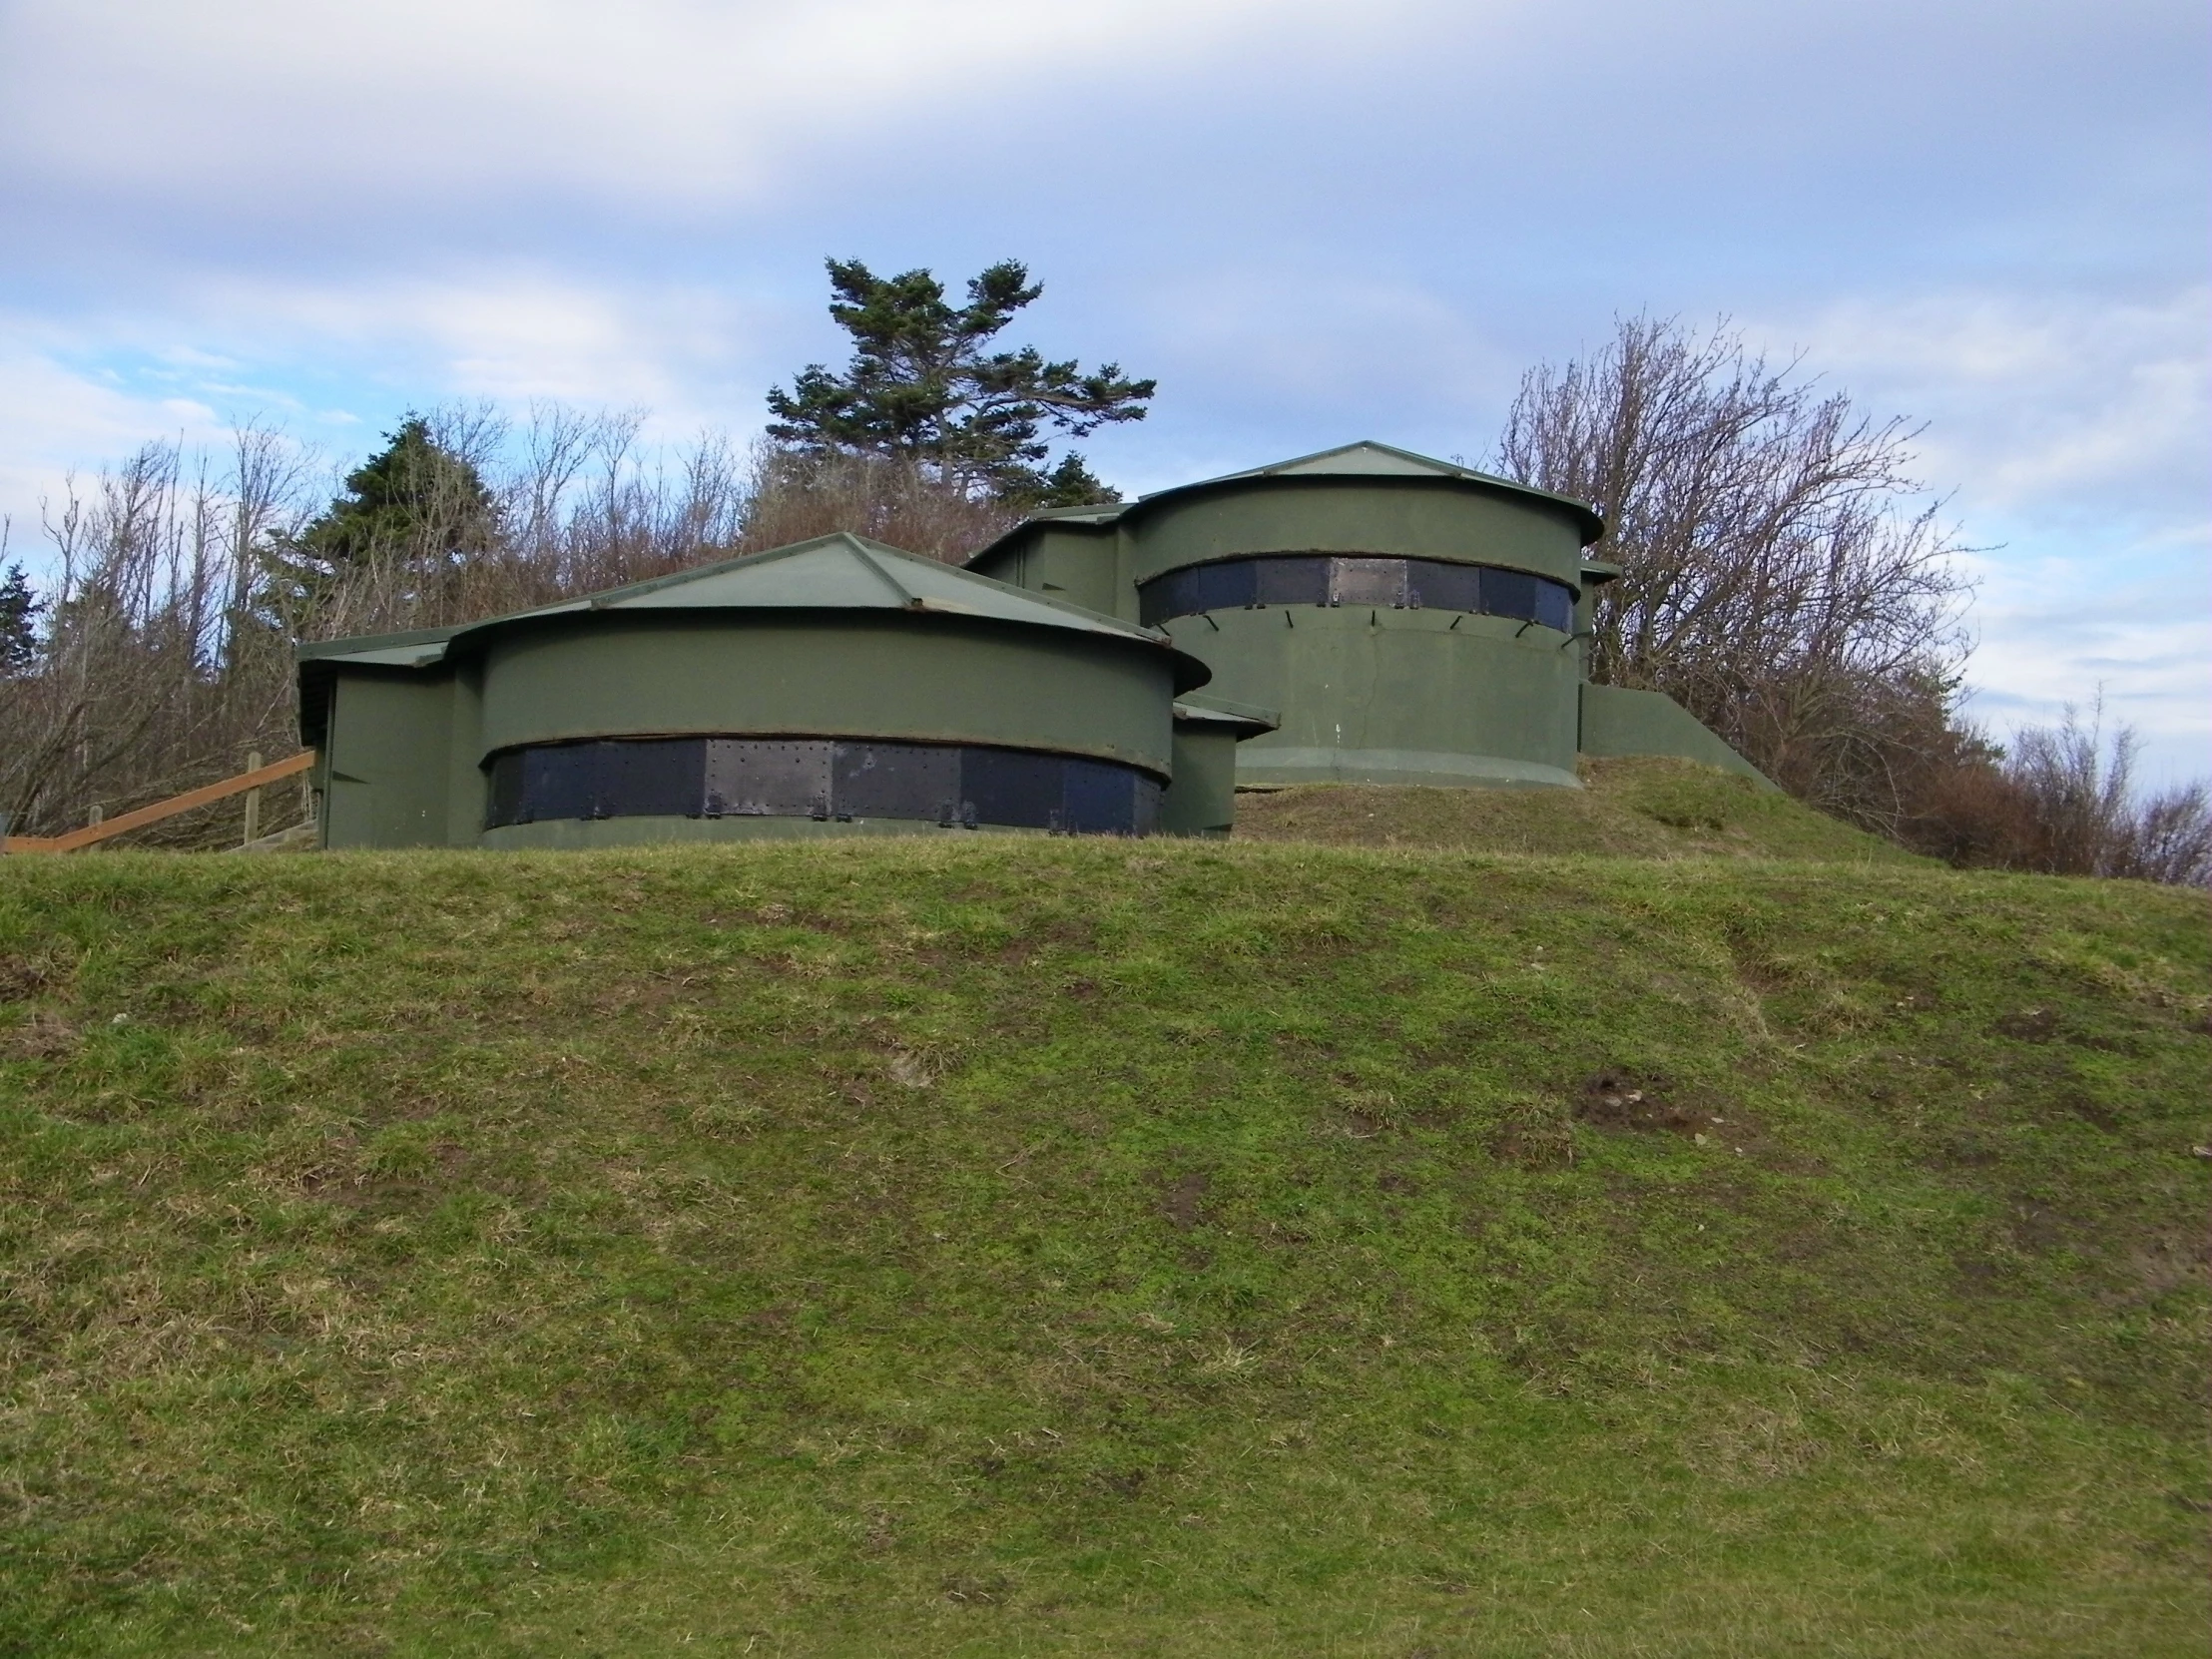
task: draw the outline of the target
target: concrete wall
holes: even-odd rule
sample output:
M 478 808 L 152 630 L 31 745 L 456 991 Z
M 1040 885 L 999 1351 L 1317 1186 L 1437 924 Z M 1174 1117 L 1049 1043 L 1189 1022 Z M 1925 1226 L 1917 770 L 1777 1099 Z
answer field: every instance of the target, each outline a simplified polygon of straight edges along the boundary
M 1537 572 L 1572 584 L 1579 581 L 1580 543 L 1577 523 L 1568 513 L 1436 479 L 1316 477 L 1251 480 L 1135 508 L 1120 521 L 1133 546 L 1129 577 L 1138 584 L 1175 568 L 1239 554 L 1306 551 L 1362 553 L 1491 564 Z
M 702 734 L 844 736 L 995 745 L 1094 757 L 1136 766 L 1164 780 L 1171 771 L 1172 666 L 1163 653 L 1070 632 L 869 613 L 828 621 L 766 613 L 693 617 L 663 614 L 646 619 L 599 615 L 495 637 L 485 660 L 479 756 L 512 746 L 598 737 Z
M 1769 789 L 1776 788 L 1758 770 L 1668 696 L 1660 693 L 1585 683 L 1581 689 L 1581 752 L 1594 757 L 1662 756 L 1689 759 L 1758 781 Z
M 1278 606 L 1172 619 L 1165 627 L 1181 648 L 1208 662 L 1216 674 L 1208 693 L 1281 711 L 1281 729 L 1246 741 L 1236 752 L 1240 784 L 1339 783 L 1579 787 L 1575 767 L 1578 721 L 1579 647 L 1554 630 L 1501 618 L 1426 610 Z
M 1173 619 L 1165 625 L 1178 647 L 1209 664 L 1212 695 L 1281 710 L 1282 728 L 1236 748 L 1237 778 L 1247 786 L 1321 782 L 1575 787 L 1583 649 L 1578 639 L 1515 620 L 1431 610 L 1276 606 Z M 1580 519 L 1565 508 L 1437 478 L 1338 474 L 1250 479 L 1135 505 L 1110 527 L 1034 524 L 974 567 L 981 573 L 1135 621 L 1138 584 L 1191 565 L 1251 554 L 1321 552 L 1441 560 L 1525 570 L 1570 584 L 1586 617 Z
M 449 795 L 454 698 L 451 674 L 407 675 L 358 671 L 339 675 L 332 688 L 333 702 L 320 770 L 323 792 L 322 844 L 331 847 L 451 845 Z M 475 800 L 478 826 L 482 811 L 480 786 Z
M 1120 540 L 1113 527 L 1057 526 L 1047 522 L 1035 526 L 974 568 L 978 574 L 1132 622 L 1137 619 L 1136 599 L 1121 576 Z
M 1158 830 L 1167 834 L 1216 837 L 1229 835 L 1233 828 L 1238 761 L 1237 731 L 1226 725 L 1177 721 L 1174 736 L 1174 778 L 1162 800 Z
M 1174 767 L 1173 666 L 1164 652 L 1063 631 L 869 612 L 835 619 L 761 613 L 634 616 L 589 615 L 494 638 L 487 656 L 420 673 L 367 668 L 337 669 L 317 782 L 324 792 L 323 844 L 332 847 L 444 845 L 583 845 L 672 838 L 746 838 L 796 832 L 788 820 L 610 820 L 596 826 L 515 825 L 486 834 L 487 758 L 507 747 L 593 738 L 727 735 L 847 737 L 975 744 L 1082 756 L 1134 766 L 1165 782 Z M 875 820 L 864 825 L 805 825 L 804 833 L 862 833 L 938 828 Z

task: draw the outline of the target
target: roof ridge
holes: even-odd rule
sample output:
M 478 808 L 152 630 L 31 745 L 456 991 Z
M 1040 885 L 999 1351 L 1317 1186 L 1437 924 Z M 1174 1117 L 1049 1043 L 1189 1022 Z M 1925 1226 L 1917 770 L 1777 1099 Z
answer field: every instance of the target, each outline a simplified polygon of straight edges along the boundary
M 1602 539 L 1606 528 L 1602 516 L 1588 503 L 1562 493 L 1428 455 L 1369 437 L 1250 468 L 1186 482 L 1147 492 L 1131 502 L 1099 505 L 1097 523 L 1119 522 L 1127 512 L 1147 510 L 1178 496 L 1227 486 L 1279 479 L 1294 484 L 1307 479 L 1375 479 L 1421 480 L 1504 492 L 1563 511 L 1574 519 L 1586 549 Z M 1340 473 L 1310 469 L 1317 463 L 1362 451 L 1391 457 L 1406 468 L 1401 473 L 1379 469 L 1369 475 L 1350 469 Z M 965 560 L 969 566 L 1033 527 L 1066 521 L 1033 513 Z
M 849 543 L 862 562 L 896 594 L 907 607 L 922 604 L 922 597 L 896 578 L 876 555 L 880 551 L 900 553 L 909 558 L 918 556 L 881 544 L 872 545 L 865 539 L 848 532 L 837 532 Z

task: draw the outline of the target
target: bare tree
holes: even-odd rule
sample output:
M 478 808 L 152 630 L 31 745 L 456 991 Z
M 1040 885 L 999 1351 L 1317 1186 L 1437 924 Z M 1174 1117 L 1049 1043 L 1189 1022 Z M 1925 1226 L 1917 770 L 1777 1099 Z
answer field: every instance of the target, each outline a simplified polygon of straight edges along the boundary
M 770 444 L 757 445 L 751 460 L 743 539 L 747 551 L 759 551 L 846 529 L 930 557 L 957 563 L 1021 521 L 1017 509 L 938 480 L 900 458 L 862 454 L 812 454 Z
M 1911 472 L 1913 426 L 1860 413 L 1843 392 L 1822 393 L 1794 362 L 1774 366 L 1723 324 L 1700 338 L 1672 319 L 1624 318 L 1593 358 L 1537 367 L 1524 376 L 1491 464 L 1505 475 L 1593 503 L 1609 525 L 1597 555 L 1620 564 L 1621 578 L 1601 590 L 1588 647 L 1594 680 L 1669 693 L 1795 795 L 1866 824 L 1895 830 L 1908 792 L 1904 775 L 1943 742 L 1966 642 L 1956 620 L 1966 587 L 1952 556 L 1962 550 Z
M 2075 709 L 2068 706 L 2058 727 L 2021 729 L 2003 760 L 1999 774 L 2013 799 L 2012 830 L 2004 863 L 2051 873 L 2100 875 L 2199 885 L 2212 881 L 2212 804 L 2202 783 L 2177 786 L 2145 798 L 2133 786 L 2140 745 L 2136 732 L 2123 724 L 2105 741 L 2101 700 L 2085 724 Z
M 217 456 L 158 441 L 87 484 L 72 477 L 46 523 L 55 569 L 22 621 L 40 624 L 0 672 L 0 809 L 21 832 L 50 833 L 236 773 L 250 753 L 286 754 L 295 740 L 294 646 L 300 641 L 456 625 L 845 528 L 948 560 L 964 556 L 1010 525 L 1014 515 L 890 463 L 863 457 L 807 458 L 767 444 L 745 454 L 715 433 L 673 452 L 644 442 L 644 411 L 590 412 L 537 403 L 518 425 L 480 402 L 429 411 L 417 435 L 437 461 L 409 472 L 403 511 L 381 519 L 359 513 L 331 533 L 333 476 L 318 458 L 270 426 L 247 424 Z M 139 843 L 190 844 L 223 840 L 229 828 L 198 817 L 140 833 Z

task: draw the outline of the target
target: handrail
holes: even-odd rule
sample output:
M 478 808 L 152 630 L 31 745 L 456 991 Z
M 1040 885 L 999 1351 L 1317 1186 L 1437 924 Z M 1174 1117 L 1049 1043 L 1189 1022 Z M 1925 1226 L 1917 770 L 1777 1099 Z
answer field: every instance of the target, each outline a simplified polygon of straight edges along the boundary
M 313 766 L 317 752 L 307 749 L 291 757 L 186 793 L 115 818 L 55 837 L 8 836 L 0 840 L 0 850 L 9 853 L 60 853 L 73 851 L 188 811 L 297 774 Z

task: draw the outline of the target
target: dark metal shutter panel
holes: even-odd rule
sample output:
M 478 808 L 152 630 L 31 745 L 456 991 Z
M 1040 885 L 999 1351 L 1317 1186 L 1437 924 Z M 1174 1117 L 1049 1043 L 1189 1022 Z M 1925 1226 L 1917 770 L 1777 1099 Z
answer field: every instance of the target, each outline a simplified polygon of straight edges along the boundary
M 1071 759 L 1064 762 L 1063 815 L 1059 828 L 1070 833 L 1130 833 L 1135 821 L 1135 793 L 1138 777 L 1127 769 L 1104 763 Z
M 947 746 L 857 742 L 836 744 L 832 766 L 831 803 L 836 816 L 940 821 L 950 811 L 955 816 L 961 796 L 961 751 Z
M 1544 626 L 1566 633 L 1573 632 L 1575 597 L 1572 589 L 1560 583 L 1539 579 L 1537 590 L 1537 620 Z
M 1409 560 L 1407 576 L 1408 603 L 1424 608 L 1473 613 L 1481 610 L 1480 584 L 1482 572 L 1480 567 L 1431 560 Z
M 601 816 L 698 817 L 703 809 L 706 741 L 698 739 L 663 739 L 599 744 L 597 802 Z
M 1134 780 L 1133 812 L 1128 833 L 1139 835 L 1149 835 L 1157 832 L 1164 792 L 1164 787 L 1152 778 L 1138 774 Z
M 1146 583 L 1139 590 L 1140 620 L 1150 627 L 1171 618 L 1213 610 L 1241 608 L 1254 602 L 1255 560 L 1233 560 L 1183 568 Z
M 1537 578 L 1527 573 L 1484 567 L 1481 580 L 1481 610 L 1489 614 L 1523 620 L 1535 620 L 1537 616 Z
M 1406 561 L 1395 558 L 1338 556 L 1331 560 L 1330 585 L 1330 603 L 1340 606 L 1400 607 L 1405 603 Z
M 974 823 L 1020 828 L 1057 828 L 1063 810 L 1063 763 L 1060 757 L 970 747 L 961 752 L 961 798 L 963 823 L 971 816 Z
M 718 816 L 828 817 L 830 812 L 833 744 L 827 740 L 783 740 L 715 739 L 708 741 L 705 797 L 708 814 Z
M 1286 555 L 1253 560 L 1257 582 L 1256 603 L 1273 605 L 1322 605 L 1328 603 L 1331 580 L 1331 559 L 1325 555 Z
M 489 829 L 522 822 L 525 758 L 522 753 L 508 753 L 496 757 L 490 765 L 485 829 Z
M 528 823 L 546 819 L 585 818 L 592 816 L 592 791 L 588 759 L 565 746 L 531 749 L 524 754 L 519 822 Z

